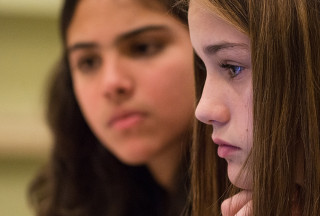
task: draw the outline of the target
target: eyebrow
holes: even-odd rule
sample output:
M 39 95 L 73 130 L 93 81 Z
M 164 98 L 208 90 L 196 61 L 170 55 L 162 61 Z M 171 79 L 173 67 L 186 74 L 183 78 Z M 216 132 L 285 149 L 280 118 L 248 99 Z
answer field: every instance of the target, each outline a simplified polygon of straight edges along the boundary
M 117 42 L 123 41 L 136 36 L 140 34 L 142 34 L 146 32 L 155 31 L 166 31 L 170 32 L 170 30 L 167 26 L 163 25 L 151 25 L 147 26 L 140 28 L 134 30 L 124 34 L 117 38 Z
M 166 31 L 170 32 L 170 30 L 167 26 L 163 25 L 150 25 L 148 26 L 147 26 L 130 31 L 121 35 L 116 39 L 115 43 L 117 44 L 121 43 L 121 42 L 137 36 L 144 33 L 154 31 Z M 67 52 L 69 53 L 80 49 L 90 49 L 99 48 L 99 44 L 98 44 L 94 42 L 78 42 L 73 45 L 67 48 Z
M 205 47 L 204 46 L 203 52 L 207 55 L 214 55 L 220 51 L 222 50 L 229 49 L 239 49 L 247 50 L 248 52 L 249 48 L 248 45 L 244 43 L 234 43 L 224 42 L 222 43 L 213 45 L 209 45 Z
M 84 49 L 92 49 L 100 47 L 98 46 L 99 45 L 93 42 L 79 42 L 67 48 L 67 53 L 70 53 L 77 50 Z

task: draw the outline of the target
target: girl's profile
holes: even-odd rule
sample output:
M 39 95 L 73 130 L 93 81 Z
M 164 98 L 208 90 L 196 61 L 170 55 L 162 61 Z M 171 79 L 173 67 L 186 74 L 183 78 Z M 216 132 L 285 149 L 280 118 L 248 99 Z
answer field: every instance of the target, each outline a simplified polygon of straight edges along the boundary
M 191 39 L 195 51 L 205 65 L 206 75 L 196 79 L 197 88 L 202 94 L 197 98 L 196 117 L 211 128 L 211 131 L 198 129 L 193 148 L 193 179 L 192 183 L 194 215 L 210 215 L 218 207 L 220 198 L 213 189 L 214 182 L 206 176 L 220 177 L 215 166 L 212 170 L 212 164 L 220 163 L 220 159 L 226 160 L 228 177 L 235 190 L 232 197 L 224 201 L 221 207 L 222 215 L 318 215 L 320 211 L 319 199 L 320 195 L 320 124 L 319 109 L 320 93 L 319 88 L 320 46 L 319 42 L 320 2 L 316 0 L 306 1 L 290 0 L 280 1 L 248 0 L 240 1 L 190 0 L 188 14 Z M 198 141 L 209 133 L 215 144 L 205 146 Z M 206 154 L 207 151 L 216 153 L 219 157 Z M 205 126 L 198 124 L 197 128 L 205 128 Z

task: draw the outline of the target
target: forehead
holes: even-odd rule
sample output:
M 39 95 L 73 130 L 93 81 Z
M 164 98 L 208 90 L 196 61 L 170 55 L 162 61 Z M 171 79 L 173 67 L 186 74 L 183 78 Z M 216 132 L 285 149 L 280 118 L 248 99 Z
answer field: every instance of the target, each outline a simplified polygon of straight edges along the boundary
M 81 40 L 87 38 L 96 39 L 97 35 L 101 37 L 110 37 L 111 34 L 120 34 L 131 29 L 134 29 L 143 25 L 153 24 L 170 23 L 172 18 L 160 4 L 157 0 L 148 1 L 144 0 L 83 0 L 79 2 L 67 31 L 67 41 L 74 40 Z
M 90 5 L 100 5 L 100 7 L 106 6 L 109 5 L 109 6 L 113 5 L 123 9 L 127 8 L 136 7 L 140 7 L 152 10 L 162 11 L 169 8 L 169 5 L 168 0 L 79 0 L 77 4 L 76 5 L 76 10 L 83 5 L 87 5 L 84 7 L 90 7 Z
M 147 10 L 159 11 L 163 11 L 167 8 L 165 3 L 158 0 L 79 0 L 79 1 L 76 6 L 73 16 L 75 16 L 77 12 L 83 8 L 88 11 L 93 8 L 98 9 L 105 10 L 109 9 L 126 10 L 132 10 L 135 8 L 139 8 Z
M 196 50 L 200 48 L 200 47 L 204 47 L 209 45 L 214 44 L 225 42 L 232 43 L 240 43 L 249 44 L 249 37 L 241 32 L 236 28 L 232 25 L 224 20 L 215 13 L 214 10 L 209 8 L 199 0 L 191 0 L 188 14 L 190 34 L 192 43 Z

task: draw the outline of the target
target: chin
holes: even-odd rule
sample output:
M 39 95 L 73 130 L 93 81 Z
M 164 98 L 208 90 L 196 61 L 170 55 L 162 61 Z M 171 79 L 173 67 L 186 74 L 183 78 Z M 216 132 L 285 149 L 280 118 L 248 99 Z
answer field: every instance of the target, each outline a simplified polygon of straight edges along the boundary
M 146 161 L 140 158 L 120 158 L 118 157 L 119 160 L 123 163 L 130 166 L 136 166 L 145 165 L 146 163 Z
M 124 154 L 115 154 L 116 157 L 123 163 L 130 166 L 135 166 L 144 165 L 148 162 L 150 157 L 149 158 L 148 154 L 140 152 L 127 152 Z
M 145 143 L 140 141 L 130 140 L 130 142 L 121 142 L 117 141 L 117 145 L 104 145 L 107 150 L 112 154 L 121 162 L 127 165 L 132 166 L 137 166 L 146 164 L 150 159 L 152 156 L 152 149 L 148 148 L 145 144 Z M 109 142 L 112 143 L 116 143 L 116 141 L 112 141 L 114 142 Z
M 246 190 L 252 190 L 252 177 L 251 173 L 249 173 L 247 169 L 242 169 L 242 166 L 237 166 L 233 164 L 228 164 L 228 177 L 230 181 L 235 187 Z

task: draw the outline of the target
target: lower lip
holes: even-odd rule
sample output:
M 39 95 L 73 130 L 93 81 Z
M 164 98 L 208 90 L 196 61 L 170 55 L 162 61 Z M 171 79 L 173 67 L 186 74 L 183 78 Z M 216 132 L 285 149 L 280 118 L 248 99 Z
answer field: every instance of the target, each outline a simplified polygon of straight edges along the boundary
M 234 146 L 226 145 L 219 145 L 218 148 L 218 156 L 222 158 L 226 158 L 236 151 L 240 150 L 240 148 Z
M 132 114 L 128 116 L 122 118 L 115 121 L 112 125 L 113 128 L 119 130 L 123 130 L 131 128 L 135 126 L 141 122 L 144 118 L 144 115 L 140 114 L 136 113 L 138 114 Z

